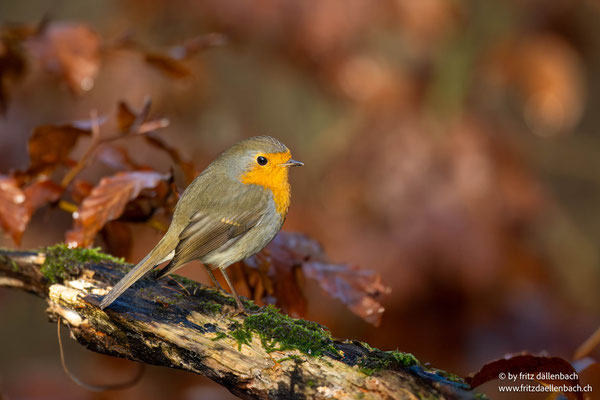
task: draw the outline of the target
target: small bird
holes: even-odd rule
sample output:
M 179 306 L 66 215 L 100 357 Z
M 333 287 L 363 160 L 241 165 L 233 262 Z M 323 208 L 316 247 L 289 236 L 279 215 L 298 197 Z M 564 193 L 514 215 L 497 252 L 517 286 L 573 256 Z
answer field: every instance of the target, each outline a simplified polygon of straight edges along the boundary
M 124 277 L 114 287 L 101 301 L 100 308 L 105 309 L 126 290 L 150 270 L 165 261 L 170 261 L 158 274 L 157 279 L 175 271 L 192 260 L 200 260 L 204 265 L 214 285 L 222 290 L 213 274 L 212 269 L 220 269 L 236 301 L 238 313 L 246 312 L 225 270 L 230 265 L 256 254 L 271 241 L 283 225 L 290 203 L 290 186 L 288 180 L 288 167 L 303 166 L 303 162 L 292 160 L 290 151 L 283 143 L 269 136 L 257 136 L 239 142 L 218 156 L 187 188 L 181 196 L 175 208 L 173 218 L 167 232 L 154 248 Z

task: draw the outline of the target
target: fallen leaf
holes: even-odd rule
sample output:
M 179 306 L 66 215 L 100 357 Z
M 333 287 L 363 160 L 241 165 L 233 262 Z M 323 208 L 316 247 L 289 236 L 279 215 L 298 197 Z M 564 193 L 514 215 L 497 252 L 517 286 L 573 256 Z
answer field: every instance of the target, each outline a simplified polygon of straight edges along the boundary
M 384 309 L 377 299 L 383 294 L 389 293 L 390 289 L 381 283 L 381 277 L 373 271 L 362 269 L 358 267 L 331 263 L 318 242 L 304 235 L 296 233 L 280 232 L 270 244 L 258 255 L 246 261 L 247 265 L 259 269 L 265 262 L 269 267 L 268 273 L 272 280 L 273 289 L 271 291 L 279 306 L 287 312 L 293 310 L 301 316 L 305 308 L 305 301 L 300 283 L 299 275 L 315 279 L 326 293 L 338 299 L 354 313 L 367 322 L 377 326 L 380 322 Z
M 65 189 L 56 183 L 47 179 L 43 180 L 39 180 L 31 184 L 24 189 L 25 197 L 26 195 L 27 206 L 31 215 L 39 208 L 49 203 L 57 201 Z
M 34 176 L 44 173 L 49 173 L 60 165 L 66 165 L 71 151 L 80 137 L 89 135 L 91 131 L 75 127 L 72 125 L 44 125 L 36 128 L 29 140 L 28 145 L 28 149 L 30 161 L 29 175 Z
M 133 222 L 144 222 L 150 219 L 158 208 L 165 207 L 168 198 L 171 193 L 171 186 L 169 180 L 171 180 L 173 176 L 170 176 L 167 181 L 163 180 L 157 183 L 155 187 L 149 188 L 142 190 L 136 198 L 128 203 L 127 204 L 119 220 Z
M 51 23 L 39 34 L 29 39 L 26 44 L 31 54 L 38 59 L 40 63 L 46 70 L 63 78 L 74 92 L 80 94 L 93 88 L 100 64 L 100 41 L 98 35 L 86 25 L 77 23 Z
M 263 253 L 263 260 L 264 264 L 262 270 L 266 269 L 268 276 L 272 279 L 265 284 L 267 292 L 274 297 L 278 306 L 287 314 L 294 317 L 301 317 L 306 314 L 307 306 L 307 302 L 302 290 L 301 273 L 301 260 L 298 260 L 293 250 L 284 246 L 276 242 L 273 246 L 269 245 L 267 249 Z
M 14 178 L 6 177 L 0 177 L 0 222 L 2 229 L 10 235 L 15 243 L 19 244 L 23 233 L 29 221 L 26 204 L 26 197 L 24 192 L 17 186 L 17 182 Z
M 73 247 L 88 246 L 92 244 L 96 235 L 108 221 L 116 220 L 124 213 L 127 203 L 137 198 L 142 190 L 154 188 L 169 177 L 154 171 L 133 171 L 131 172 L 120 172 L 110 177 L 103 178 L 100 182 L 83 201 L 79 209 L 74 215 L 74 228 L 67 232 L 67 243 Z
M 72 183 L 69 187 L 70 187 L 70 193 L 71 197 L 76 203 L 80 203 L 87 197 L 88 197 L 94 187 L 93 183 L 79 179 Z
M 117 116 L 117 121 L 121 134 L 126 135 L 132 134 L 137 135 L 146 134 L 155 130 L 169 126 L 169 120 L 164 118 L 147 121 L 151 105 L 151 100 L 147 98 L 141 111 L 136 113 L 128 104 L 121 100 L 118 105 Z
M 517 374 L 519 380 L 527 380 L 550 384 L 557 386 L 564 385 L 572 387 L 576 387 L 580 382 L 577 373 L 571 364 L 567 361 L 558 357 L 553 357 L 539 356 L 527 354 L 519 354 L 517 355 L 510 355 L 503 359 L 496 360 L 486 364 L 473 377 L 469 377 L 465 379 L 468 384 L 474 388 L 479 386 L 489 381 L 499 379 L 500 374 L 506 374 L 502 380 L 506 383 L 506 375 L 511 374 Z M 571 399 L 583 399 L 582 392 L 572 391 L 570 392 L 563 392 L 565 396 Z M 549 379 L 548 374 L 558 374 L 560 373 L 570 376 L 576 379 Z M 529 376 L 519 374 L 530 374 Z
M 32 216 L 37 209 L 50 202 L 57 201 L 60 197 L 63 190 L 60 186 L 53 182 L 48 180 L 42 180 L 34 182 L 23 190 L 18 185 L 18 181 L 11 177 L 0 177 L 0 224 L 5 232 L 9 233 L 16 244 L 20 244 L 21 238 Z
M 139 112 L 135 112 L 126 102 L 122 101 L 118 102 L 117 117 L 117 122 L 121 133 L 125 135 L 126 134 L 134 133 L 147 118 L 150 110 L 151 102 L 148 98 Z
M 333 297 L 339 299 L 343 303 L 354 313 L 373 325 L 378 326 L 385 309 L 377 300 L 381 294 L 389 293 L 390 289 L 381 283 L 381 278 L 375 271 L 363 269 L 357 266 L 351 266 L 343 264 L 334 264 L 319 262 L 308 262 L 303 264 L 302 268 L 305 276 L 316 280 L 320 285 L 323 290 Z

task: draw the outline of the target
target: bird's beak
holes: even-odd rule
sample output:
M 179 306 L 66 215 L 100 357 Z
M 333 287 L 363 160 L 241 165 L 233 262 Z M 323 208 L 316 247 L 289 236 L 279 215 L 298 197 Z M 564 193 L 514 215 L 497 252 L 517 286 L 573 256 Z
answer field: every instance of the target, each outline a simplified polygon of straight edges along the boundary
M 285 163 L 279 164 L 279 166 L 290 167 L 294 167 L 301 166 L 305 165 L 302 162 L 291 159 Z

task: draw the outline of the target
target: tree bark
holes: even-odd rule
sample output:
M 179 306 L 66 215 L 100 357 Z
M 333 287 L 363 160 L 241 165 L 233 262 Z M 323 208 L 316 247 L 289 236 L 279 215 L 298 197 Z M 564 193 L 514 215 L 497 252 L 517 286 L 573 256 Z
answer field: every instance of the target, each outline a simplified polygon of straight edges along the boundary
M 222 385 L 239 397 L 249 399 L 416 399 L 429 398 L 452 399 L 475 398 L 469 387 L 459 378 L 432 368 L 426 368 L 399 353 L 383 352 L 360 342 L 332 340 L 324 327 L 322 331 L 326 350 L 317 356 L 300 347 L 277 345 L 276 340 L 247 323 L 245 316 L 232 316 L 234 301 L 211 288 L 177 277 L 158 280 L 146 277 L 125 293 L 112 305 L 103 312 L 97 305 L 108 289 L 120 279 L 130 266 L 104 260 L 93 255 L 88 261 L 86 252 L 73 257 L 63 248 L 59 257 L 50 250 L 40 252 L 0 250 L 0 285 L 29 291 L 48 301 L 48 314 L 51 320 L 62 319 L 78 342 L 93 351 L 145 363 L 181 369 L 206 376 Z M 301 321 L 284 318 L 292 324 Z

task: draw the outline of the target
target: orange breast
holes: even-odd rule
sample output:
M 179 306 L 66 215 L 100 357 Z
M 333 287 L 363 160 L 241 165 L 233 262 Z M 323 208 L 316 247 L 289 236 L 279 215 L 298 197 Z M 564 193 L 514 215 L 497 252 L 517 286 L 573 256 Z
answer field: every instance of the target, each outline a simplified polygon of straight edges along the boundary
M 245 184 L 254 184 L 259 185 L 272 192 L 277 212 L 284 218 L 286 216 L 290 203 L 290 186 L 288 180 L 288 168 L 277 165 L 287 162 L 291 157 L 289 150 L 285 152 L 265 154 L 264 155 L 268 160 L 267 164 L 263 166 L 257 164 L 249 171 L 242 175 L 241 182 Z

